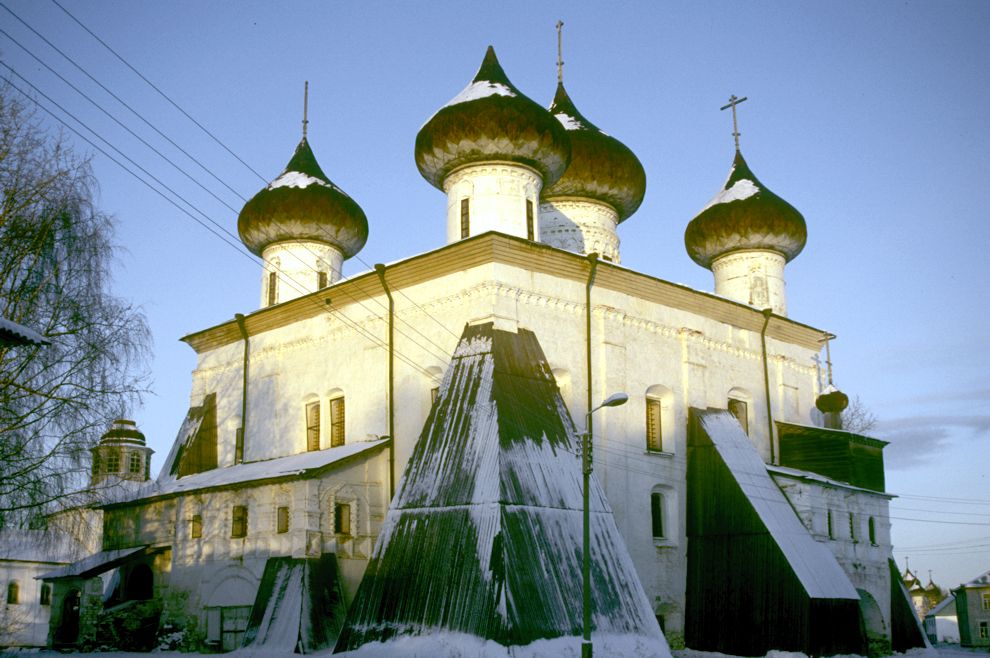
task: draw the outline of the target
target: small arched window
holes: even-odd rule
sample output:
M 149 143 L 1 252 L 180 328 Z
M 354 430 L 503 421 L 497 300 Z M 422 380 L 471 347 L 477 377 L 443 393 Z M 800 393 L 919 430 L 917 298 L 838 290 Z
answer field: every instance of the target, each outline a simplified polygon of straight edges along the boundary
M 834 539 L 834 532 L 833 515 L 831 510 L 827 510 L 827 534 L 829 539 Z
M 666 539 L 665 516 L 665 498 L 662 492 L 655 491 L 651 493 L 651 519 L 652 535 L 654 539 Z
M 17 581 L 9 581 L 7 589 L 7 604 L 14 605 L 19 603 L 19 585 Z
M 330 443 L 331 447 L 341 446 L 345 444 L 345 399 L 343 395 L 334 398 L 329 401 L 330 411 Z
M 650 452 L 673 452 L 673 421 L 671 417 L 673 412 L 672 393 L 669 388 L 661 385 L 653 385 L 646 390 L 645 399 L 645 426 L 646 450 Z
M 316 451 L 320 450 L 320 401 L 317 400 L 306 403 L 305 408 L 305 414 L 307 445 L 307 451 Z
M 868 534 L 871 545 L 877 545 L 876 534 L 876 526 L 874 517 L 870 517 L 868 520 Z
M 44 582 L 46 583 L 42 583 L 40 591 L 40 599 L 39 603 L 43 606 L 49 606 L 51 603 L 51 595 L 52 589 L 50 583 Z

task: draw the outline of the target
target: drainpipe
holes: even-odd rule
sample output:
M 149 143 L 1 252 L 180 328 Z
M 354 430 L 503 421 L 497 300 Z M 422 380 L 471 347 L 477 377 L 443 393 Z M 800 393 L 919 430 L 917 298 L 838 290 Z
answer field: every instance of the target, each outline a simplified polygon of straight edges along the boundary
M 235 463 L 239 463 L 243 461 L 244 440 L 246 435 L 248 396 L 249 368 L 249 338 L 245 323 L 245 315 L 236 312 L 235 319 L 244 342 L 243 364 L 242 369 L 243 374 L 242 387 L 241 421 L 240 434 L 240 453 L 239 457 L 236 442 L 235 445 Z
M 772 309 L 767 308 L 762 310 L 765 320 L 761 332 L 761 337 L 764 379 L 768 424 L 768 432 L 770 448 L 770 464 L 776 463 L 774 440 L 774 427 L 771 406 L 770 391 L 766 337 L 766 332 L 773 313 Z
M 375 270 L 380 280 L 388 301 L 388 350 L 387 417 L 387 431 L 390 438 L 389 453 L 389 480 L 390 500 L 395 496 L 395 446 L 394 423 L 394 301 L 385 277 L 386 268 L 384 264 L 379 263 L 374 265 Z
M 587 410 L 593 409 L 592 358 L 591 329 L 592 319 L 591 292 L 596 274 L 598 262 L 598 254 L 594 252 L 587 255 L 587 259 L 590 267 L 586 288 L 586 361 L 587 383 Z M 592 432 L 591 419 L 589 417 L 587 430 L 590 435 Z

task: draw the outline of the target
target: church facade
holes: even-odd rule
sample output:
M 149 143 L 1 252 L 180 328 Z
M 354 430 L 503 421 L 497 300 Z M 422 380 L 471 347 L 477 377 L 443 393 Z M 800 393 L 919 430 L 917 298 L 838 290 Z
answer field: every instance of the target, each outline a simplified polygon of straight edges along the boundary
M 714 272 L 715 293 L 699 291 L 622 267 L 618 226 L 638 209 L 645 193 L 645 173 L 634 153 L 582 116 L 561 85 L 548 112 L 512 86 L 490 48 L 475 79 L 425 124 L 416 139 L 416 164 L 426 180 L 446 194 L 447 245 L 341 280 L 341 263 L 361 250 L 370 229 L 362 209 L 321 171 L 305 134 L 284 172 L 244 206 L 238 228 L 245 245 L 262 259 L 261 308 L 183 338 L 197 354 L 188 412 L 160 474 L 133 493 L 104 504 L 103 550 L 86 564 L 51 575 L 56 597 L 88 596 L 93 607 L 145 617 L 182 634 L 189 645 L 227 650 L 251 644 L 306 652 L 334 645 L 340 633 L 355 637 L 348 612 L 369 570 L 381 573 L 376 543 L 394 531 L 390 509 L 418 443 L 441 413 L 469 417 L 478 401 L 471 395 L 453 396 L 452 360 L 473 328 L 487 327 L 498 335 L 533 335 L 543 351 L 538 365 L 560 393 L 567 430 L 558 457 L 579 470 L 580 432 L 592 432 L 594 479 L 639 582 L 629 596 L 650 609 L 638 632 L 652 643 L 661 631 L 669 644 L 750 656 L 777 649 L 822 653 L 859 653 L 917 642 L 897 617 L 902 590 L 891 574 L 890 520 L 883 478 L 883 442 L 840 429 L 845 399 L 822 369 L 820 354 L 829 333 L 787 317 L 785 265 L 802 251 L 807 235 L 803 216 L 759 181 L 737 149 L 724 189 L 686 226 L 685 245 L 693 260 Z M 580 627 L 519 631 L 497 637 L 579 637 Z M 421 577 L 415 560 L 396 560 L 395 584 Z M 628 394 L 626 405 L 587 413 L 616 391 Z M 64 644 L 99 642 L 95 621 Z M 362 611 L 387 627 L 394 612 L 382 606 Z M 454 630 L 435 619 L 416 628 L 422 634 Z M 548 584 L 580 579 L 580 573 L 547 574 Z M 547 436 L 532 431 L 514 439 L 540 446 Z M 525 420 L 533 413 L 523 402 L 514 401 L 511 413 Z M 435 464 L 464 458 L 452 450 L 432 455 Z M 53 615 L 51 637 L 64 637 Z

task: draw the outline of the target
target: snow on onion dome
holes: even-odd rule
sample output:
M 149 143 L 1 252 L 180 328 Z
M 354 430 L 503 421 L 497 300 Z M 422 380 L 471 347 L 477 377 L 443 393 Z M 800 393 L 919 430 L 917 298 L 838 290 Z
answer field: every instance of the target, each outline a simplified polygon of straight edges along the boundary
M 840 413 L 848 407 L 849 400 L 847 395 L 830 383 L 816 399 L 816 406 L 818 410 L 824 413 Z
M 616 209 L 620 223 L 634 213 L 642 202 L 646 187 L 646 177 L 642 164 L 631 150 L 619 141 L 603 132 L 580 113 L 573 104 L 562 83 L 558 83 L 556 93 L 549 110 L 566 129 L 571 140 L 571 162 L 564 174 L 557 182 L 543 190 L 543 198 L 564 197 L 589 198 L 606 203 Z
M 117 443 L 124 443 L 140 445 L 145 445 L 145 436 L 137 428 L 135 421 L 123 419 L 119 419 L 114 421 L 111 427 L 101 438 L 100 444 Z
M 368 236 L 368 225 L 366 217 L 360 206 L 330 180 L 320 167 L 304 136 L 282 174 L 246 203 L 238 217 L 238 230 L 243 243 L 254 253 L 260 256 L 266 247 L 276 242 L 302 240 L 326 243 L 338 248 L 346 258 L 353 256 L 364 246 Z
M 801 252 L 806 242 L 807 232 L 804 218 L 795 208 L 772 192 L 753 175 L 740 152 L 737 149 L 731 171 L 723 188 L 690 222 L 685 233 L 685 243 L 689 256 L 698 264 L 709 269 L 715 259 L 729 252 L 741 250 L 767 250 L 779 253 L 789 262 Z
M 562 176 L 569 163 L 571 150 L 567 132 L 546 110 L 520 92 L 508 79 L 497 59 L 493 48 L 489 46 L 479 71 L 470 84 L 428 120 L 417 134 L 415 149 L 416 165 L 425 179 L 437 188 L 443 189 L 443 181 L 454 169 L 471 164 L 495 161 L 515 162 L 531 167 L 541 174 L 545 186 L 551 184 Z

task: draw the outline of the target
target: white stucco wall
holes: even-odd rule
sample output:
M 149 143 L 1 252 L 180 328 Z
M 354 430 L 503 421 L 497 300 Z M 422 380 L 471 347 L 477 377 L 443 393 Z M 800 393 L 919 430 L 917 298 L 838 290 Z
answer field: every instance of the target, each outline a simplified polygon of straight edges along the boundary
M 461 240 L 461 201 L 467 199 L 469 203 L 470 225 L 468 236 L 478 235 L 488 231 L 497 231 L 527 239 L 527 227 L 526 204 L 530 203 L 535 241 L 539 239 L 539 197 L 542 186 L 542 178 L 536 171 L 520 164 L 505 162 L 494 162 L 482 164 L 465 166 L 450 173 L 444 181 L 444 189 L 447 194 L 447 244 Z
M 762 309 L 771 308 L 775 314 L 787 316 L 786 287 L 784 276 L 785 258 L 777 252 L 758 250 L 741 250 L 732 252 L 713 261 L 711 269 L 714 275 L 716 294 Z
M 598 253 L 603 259 L 617 263 L 621 262 L 617 232 L 618 214 L 615 209 L 607 204 L 587 199 L 562 197 L 543 201 L 540 206 L 539 217 L 539 225 L 540 241 L 555 247 L 581 254 Z

